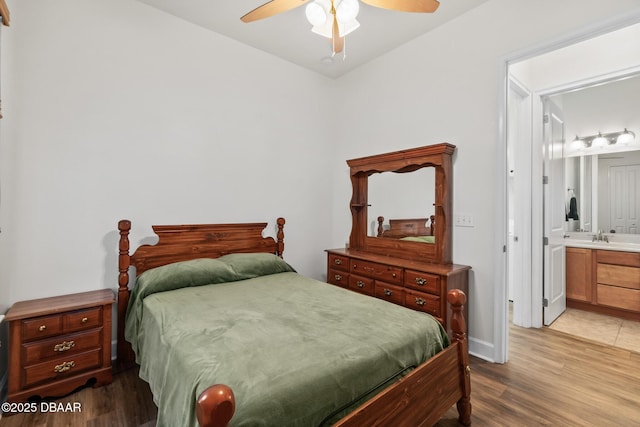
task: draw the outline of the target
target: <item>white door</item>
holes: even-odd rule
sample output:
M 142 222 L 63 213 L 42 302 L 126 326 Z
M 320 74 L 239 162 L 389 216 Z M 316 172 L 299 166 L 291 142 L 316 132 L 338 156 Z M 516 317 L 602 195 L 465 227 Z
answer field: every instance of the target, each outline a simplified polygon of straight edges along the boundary
M 564 124 L 560 109 L 548 99 L 544 99 L 544 120 L 543 141 L 544 157 L 543 174 L 545 178 L 543 207 L 544 213 L 544 223 L 543 227 L 545 242 L 543 249 L 544 254 L 543 313 L 543 325 L 549 325 L 566 310 L 565 253 L 564 241 L 566 214 L 566 196 L 563 149 L 564 141 Z

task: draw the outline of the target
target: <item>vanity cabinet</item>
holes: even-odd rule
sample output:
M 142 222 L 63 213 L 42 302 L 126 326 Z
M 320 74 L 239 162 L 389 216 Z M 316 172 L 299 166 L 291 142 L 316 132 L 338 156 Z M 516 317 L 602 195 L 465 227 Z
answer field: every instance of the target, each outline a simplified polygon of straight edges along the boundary
M 640 253 L 606 250 L 566 247 L 566 266 L 567 306 L 636 320 L 640 320 Z
M 566 294 L 568 299 L 576 300 L 586 302 L 591 302 L 592 298 L 592 272 L 591 249 L 567 247 L 566 250 Z
M 602 305 L 640 313 L 640 253 L 623 252 L 602 250 L 596 250 L 596 303 Z

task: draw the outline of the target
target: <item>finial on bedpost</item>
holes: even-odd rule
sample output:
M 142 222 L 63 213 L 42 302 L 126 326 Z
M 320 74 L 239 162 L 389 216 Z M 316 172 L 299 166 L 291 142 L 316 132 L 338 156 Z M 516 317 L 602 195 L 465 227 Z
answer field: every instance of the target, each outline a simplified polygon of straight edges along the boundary
M 124 322 L 129 299 L 129 288 L 128 290 L 130 258 L 129 253 L 130 246 L 128 237 L 131 227 L 131 222 L 128 220 L 120 220 L 117 225 L 120 233 L 118 267 L 119 271 L 118 282 L 118 320 L 117 325 L 118 341 L 117 356 L 119 366 L 126 367 L 133 364 L 133 357 L 130 345 L 125 341 L 124 334 Z
M 377 233 L 377 237 L 381 237 L 383 233 L 384 229 L 383 228 L 384 217 L 382 216 L 378 216 L 377 219 L 378 224 Z
M 119 289 L 128 287 L 129 278 L 128 269 L 130 264 L 129 253 L 129 249 L 130 247 L 128 237 L 132 223 L 128 220 L 119 220 L 118 227 L 120 233 L 119 248 L 119 258 L 118 262 L 119 272 L 119 276 L 118 281 L 119 285 Z
M 461 376 L 461 383 L 463 394 L 457 403 L 459 415 L 459 422 L 468 427 L 471 423 L 470 381 L 470 368 L 469 363 L 466 321 L 462 313 L 463 306 L 467 300 L 465 293 L 458 289 L 452 289 L 447 294 L 447 300 L 451 306 L 452 310 L 451 323 L 452 335 L 452 339 L 459 344 Z
M 201 427 L 226 427 L 234 414 L 235 410 L 235 397 L 231 388 L 223 384 L 216 384 L 205 389 L 198 398 L 196 404 L 196 417 Z
M 277 234 L 277 255 L 282 258 L 283 257 L 284 245 L 284 234 L 283 229 L 285 222 L 286 222 L 284 218 L 280 217 L 277 220 L 277 225 L 278 229 Z

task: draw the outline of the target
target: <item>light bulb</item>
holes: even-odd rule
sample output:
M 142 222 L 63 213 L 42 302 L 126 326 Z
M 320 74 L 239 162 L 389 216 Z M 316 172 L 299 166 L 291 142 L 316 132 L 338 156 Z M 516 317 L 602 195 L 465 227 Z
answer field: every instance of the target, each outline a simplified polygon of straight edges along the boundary
M 600 133 L 598 133 L 598 136 L 593 140 L 592 145 L 595 147 L 602 147 L 608 145 L 609 141 Z
M 359 4 L 358 0 L 342 0 L 336 8 L 336 17 L 339 22 L 345 24 L 355 19 L 359 12 Z
M 313 26 L 319 26 L 323 24 L 327 21 L 327 14 L 322 5 L 315 1 L 310 3 L 306 6 L 305 13 L 308 20 Z
M 617 144 L 630 144 L 634 142 L 635 140 L 635 135 L 633 132 L 629 131 L 625 128 L 623 132 L 618 136 L 617 140 Z

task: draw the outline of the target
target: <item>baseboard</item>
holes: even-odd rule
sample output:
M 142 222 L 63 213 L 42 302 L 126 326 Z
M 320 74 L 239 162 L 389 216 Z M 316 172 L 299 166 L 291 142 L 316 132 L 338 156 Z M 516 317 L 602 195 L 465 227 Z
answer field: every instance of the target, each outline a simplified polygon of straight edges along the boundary
M 495 362 L 494 355 L 494 345 L 491 343 L 483 341 L 470 337 L 468 338 L 469 350 L 469 354 L 476 357 L 494 363 Z

